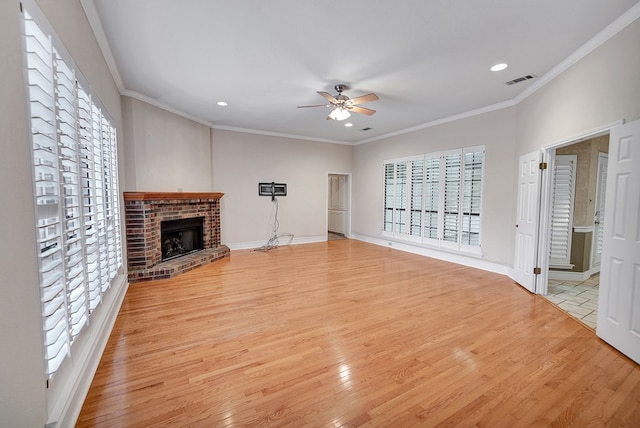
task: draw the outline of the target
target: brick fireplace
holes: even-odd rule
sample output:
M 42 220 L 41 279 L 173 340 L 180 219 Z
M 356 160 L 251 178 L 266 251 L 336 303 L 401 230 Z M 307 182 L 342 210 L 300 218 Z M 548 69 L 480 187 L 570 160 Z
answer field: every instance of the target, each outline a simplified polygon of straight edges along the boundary
M 129 282 L 168 278 L 172 277 L 229 255 L 231 250 L 220 242 L 220 200 L 224 193 L 203 193 L 179 192 L 175 193 L 157 192 L 124 192 L 128 271 Z M 202 237 L 202 250 L 162 262 L 161 222 L 192 218 L 203 218 Z

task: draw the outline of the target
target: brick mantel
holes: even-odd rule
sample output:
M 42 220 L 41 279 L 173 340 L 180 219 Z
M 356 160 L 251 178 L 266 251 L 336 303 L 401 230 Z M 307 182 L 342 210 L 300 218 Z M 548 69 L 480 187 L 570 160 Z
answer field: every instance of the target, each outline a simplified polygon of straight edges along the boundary
M 145 280 L 168 278 L 229 255 L 229 249 L 220 243 L 220 200 L 224 193 L 198 192 L 124 192 L 128 270 L 129 282 Z M 161 247 L 161 221 L 203 217 L 203 250 L 181 257 L 163 262 Z
M 147 201 L 178 200 L 212 199 L 221 199 L 224 193 L 200 192 L 123 192 L 125 202 L 126 201 Z

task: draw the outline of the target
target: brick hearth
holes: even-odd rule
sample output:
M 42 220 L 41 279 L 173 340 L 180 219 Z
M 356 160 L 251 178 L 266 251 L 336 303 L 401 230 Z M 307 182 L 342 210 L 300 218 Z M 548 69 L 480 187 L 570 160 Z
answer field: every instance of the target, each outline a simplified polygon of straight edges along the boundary
M 183 193 L 147 192 L 124 192 L 128 271 L 129 282 L 168 278 L 229 255 L 229 248 L 220 243 L 220 199 L 224 193 Z M 163 262 L 161 261 L 162 255 L 160 238 L 162 221 L 191 218 L 204 216 L 203 239 L 203 250 Z

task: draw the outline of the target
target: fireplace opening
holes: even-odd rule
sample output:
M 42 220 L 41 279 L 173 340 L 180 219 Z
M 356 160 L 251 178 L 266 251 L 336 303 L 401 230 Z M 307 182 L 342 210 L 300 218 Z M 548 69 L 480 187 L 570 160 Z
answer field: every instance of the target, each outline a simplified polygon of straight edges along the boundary
M 165 261 L 189 254 L 203 249 L 203 231 L 204 217 L 191 218 L 165 221 L 161 222 L 162 261 Z

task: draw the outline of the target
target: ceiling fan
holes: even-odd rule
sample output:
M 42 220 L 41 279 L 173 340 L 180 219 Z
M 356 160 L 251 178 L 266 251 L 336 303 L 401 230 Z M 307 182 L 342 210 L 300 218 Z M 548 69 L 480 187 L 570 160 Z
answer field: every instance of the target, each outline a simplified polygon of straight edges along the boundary
M 303 106 L 298 106 L 298 108 L 317 107 L 334 107 L 327 117 L 327 120 L 343 120 L 350 117 L 350 112 L 360 113 L 371 116 L 377 111 L 359 106 L 359 104 L 375 101 L 379 99 L 377 95 L 373 93 L 368 94 L 351 99 L 347 96 L 341 93 L 349 87 L 344 84 L 338 84 L 334 86 L 337 93 L 335 97 L 328 93 L 321 91 L 317 91 L 317 93 L 329 101 L 330 104 L 326 104 Z

